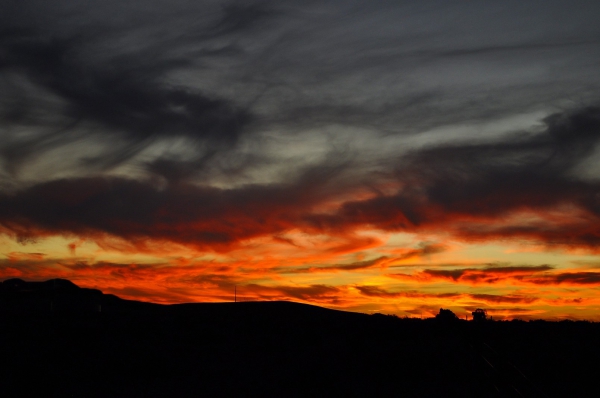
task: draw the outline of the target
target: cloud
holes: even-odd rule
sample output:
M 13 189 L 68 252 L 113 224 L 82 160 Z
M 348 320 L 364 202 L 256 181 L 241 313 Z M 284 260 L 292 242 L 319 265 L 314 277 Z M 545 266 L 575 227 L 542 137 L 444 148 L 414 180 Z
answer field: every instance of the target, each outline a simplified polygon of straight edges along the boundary
M 585 286 L 590 285 L 596 285 L 600 286 L 600 273 L 596 272 L 564 272 L 555 274 L 545 275 L 527 278 L 526 282 L 541 285 L 574 285 L 576 286 L 581 285 Z
M 418 272 L 414 274 L 407 274 L 399 273 L 386 275 L 392 278 L 402 280 L 424 282 L 447 281 L 471 284 L 490 284 L 503 283 L 520 278 L 519 280 L 539 273 L 543 273 L 554 269 L 554 267 L 547 265 L 540 265 L 538 266 L 489 266 L 481 268 L 462 268 L 449 270 L 427 269 Z
M 41 32 L 18 31 L 0 38 L 0 48 L 3 54 L 2 70 L 18 76 L 24 76 L 45 93 L 45 102 L 40 103 L 29 85 L 15 86 L 4 95 L 18 95 L 19 100 L 4 102 L 8 108 L 0 116 L 5 125 L 40 127 L 44 130 L 28 139 L 4 144 L 2 154 L 10 170 L 18 170 L 19 166 L 33 157 L 77 141 L 94 140 L 112 143 L 111 151 L 100 158 L 90 158 L 85 161 L 90 165 L 112 167 L 128 160 L 159 140 L 174 137 L 185 137 L 193 141 L 205 142 L 214 149 L 226 148 L 234 144 L 251 118 L 251 113 L 228 100 L 212 97 L 192 88 L 165 83 L 164 78 L 170 73 L 187 65 L 190 60 L 156 56 L 136 52 L 128 55 L 116 54 L 106 60 L 88 55 L 90 51 L 99 44 L 90 37 L 78 35 L 70 37 L 49 37 Z
M 23 168 L 44 156 L 53 156 L 53 163 L 60 163 L 62 154 L 72 157 L 70 167 L 93 173 L 112 169 L 136 158 L 150 150 L 159 156 L 148 165 L 151 172 L 161 172 L 171 159 L 160 154 L 178 139 L 185 139 L 189 153 L 184 163 L 200 172 L 216 153 L 227 153 L 233 149 L 255 118 L 243 96 L 219 93 L 194 83 L 220 69 L 209 65 L 229 62 L 244 53 L 239 44 L 241 38 L 260 28 L 265 28 L 276 14 L 266 2 L 241 5 L 217 2 L 199 5 L 169 4 L 167 13 L 160 9 L 160 1 L 142 7 L 125 1 L 93 8 L 76 7 L 65 14 L 65 3 L 49 10 L 46 6 L 17 8 L 3 24 L 6 28 L 0 31 L 0 72 L 8 78 L 1 81 L 0 119 L 6 132 L 0 151 L 6 170 L 16 178 Z M 198 78 L 182 79 L 189 71 L 196 71 Z
M 26 256 L 10 257 L 5 260 L 0 260 L 0 277 L 7 277 L 14 272 L 18 272 L 21 278 L 32 279 L 42 279 L 63 278 L 99 282 L 113 281 L 120 285 L 123 281 L 133 282 L 154 281 L 169 279 L 176 279 L 197 277 L 210 268 L 213 279 L 222 274 L 218 265 L 210 262 L 193 264 L 188 266 L 180 266 L 167 263 L 123 263 L 104 261 L 90 261 L 82 259 L 69 260 L 65 259 L 56 259 L 40 256 Z
M 362 294 L 370 297 L 393 298 L 409 297 L 418 298 L 426 298 L 437 297 L 437 295 L 426 294 L 417 292 L 409 292 L 405 291 L 401 292 L 390 292 L 378 286 L 359 286 L 354 287 Z M 445 298 L 450 297 L 455 297 L 459 294 L 451 293 L 445 293 L 444 296 Z
M 600 239 L 599 220 L 600 216 L 599 183 L 595 180 L 577 178 L 575 170 L 583 160 L 591 156 L 600 138 L 600 108 L 590 107 L 570 112 L 553 114 L 545 119 L 546 130 L 537 134 L 518 134 L 504 142 L 441 145 L 416 151 L 398 161 L 395 177 L 403 187 L 396 194 L 380 195 L 365 200 L 345 202 L 335 214 L 311 215 L 309 219 L 317 225 L 340 230 L 362 226 L 385 230 L 428 233 L 443 232 L 468 241 L 507 239 L 538 242 L 549 247 L 584 248 L 594 252 Z
M 13 262 L 24 260 L 42 260 L 47 256 L 43 253 L 33 252 L 11 252 L 6 255 L 8 259 L 9 260 Z
M 288 300 L 291 298 L 304 301 L 308 301 L 320 303 L 337 304 L 344 303 L 342 291 L 337 287 L 319 284 L 304 286 L 287 286 L 283 285 L 275 286 L 268 286 L 256 284 L 245 284 L 240 289 L 240 293 L 245 294 L 249 293 L 254 297 L 260 300 Z
M 189 265 L 182 266 L 169 263 L 120 263 L 104 261 L 64 260 L 28 258 L 0 260 L 0 279 L 7 279 L 16 277 L 29 280 L 43 280 L 57 278 L 71 279 L 82 287 L 100 288 L 106 293 L 111 293 L 123 298 L 164 303 L 175 303 L 195 301 L 229 301 L 233 299 L 234 288 L 236 288 L 239 300 L 298 300 L 325 304 L 340 305 L 349 300 L 345 297 L 345 288 L 321 284 L 291 285 L 279 283 L 264 283 L 270 278 L 238 267 L 234 264 L 210 262 L 195 262 Z M 253 282 L 257 276 L 263 280 L 259 283 Z
M 105 234 L 122 238 L 143 245 L 143 239 L 163 240 L 205 248 L 225 247 L 245 239 L 277 233 L 294 228 L 299 213 L 316 199 L 286 186 L 249 186 L 235 190 L 228 190 L 190 185 L 170 185 L 163 189 L 158 189 L 149 182 L 118 178 L 85 178 L 81 179 L 60 180 L 39 184 L 15 194 L 5 194 L 1 196 L 0 224 L 4 226 L 4 231 L 19 236 L 32 236 L 56 234 L 94 237 Z
M 142 248 L 146 239 L 169 241 L 199 248 L 224 250 L 239 242 L 261 236 L 274 236 L 294 229 L 313 234 L 325 234 L 348 237 L 348 242 L 330 250 L 341 253 L 379 244 L 376 238 L 354 236 L 357 231 L 368 229 L 422 233 L 444 233 L 469 241 L 501 239 L 528 240 L 552 247 L 579 248 L 594 251 L 600 236 L 599 224 L 600 206 L 597 197 L 600 187 L 597 182 L 574 178 L 570 173 L 590 152 L 600 135 L 600 108 L 587 108 L 574 113 L 552 115 L 546 119 L 546 132 L 517 139 L 510 143 L 454 145 L 421 150 L 400 161 L 402 168 L 397 171 L 398 182 L 404 186 L 394 195 L 380 194 L 361 200 L 347 200 L 325 214 L 320 209 L 328 202 L 339 199 L 354 188 L 338 180 L 339 172 L 328 172 L 325 166 L 308 169 L 295 179 L 284 183 L 246 185 L 231 190 L 182 182 L 158 187 L 153 181 L 113 177 L 90 177 L 43 182 L 15 192 L 0 194 L 0 222 L 6 232 L 23 239 L 54 234 L 85 236 L 111 235 L 133 242 Z M 404 254 L 405 259 L 440 252 L 443 246 L 430 245 Z
M 0 279 L 17 278 L 28 280 L 44 280 L 59 278 L 73 280 L 78 286 L 99 289 L 106 293 L 114 294 L 122 298 L 163 303 L 169 303 L 219 301 L 230 301 L 233 296 L 234 286 L 248 283 L 253 277 L 251 272 L 239 270 L 234 264 L 195 261 L 187 265 L 177 265 L 177 261 L 157 263 L 125 263 L 79 259 L 72 260 L 58 259 L 19 258 L 0 260 Z M 247 298 L 258 297 L 245 294 Z
M 286 274 L 307 273 L 329 272 L 350 271 L 354 271 L 372 268 L 377 266 L 384 267 L 389 263 L 395 260 L 385 256 L 382 256 L 371 260 L 359 261 L 347 264 L 339 264 L 322 266 L 306 267 L 300 267 L 294 268 L 288 267 L 284 267 L 277 269 L 278 272 Z
M 495 283 L 502 279 L 516 275 L 528 275 L 551 270 L 554 268 L 545 264 L 538 266 L 522 266 L 500 267 L 487 267 L 479 269 L 467 269 L 445 270 L 427 270 L 423 271 L 423 275 L 436 279 L 447 279 L 455 281 L 478 283 Z
M 102 289 L 104 294 L 113 294 L 124 299 L 164 304 L 173 304 L 189 302 L 192 297 L 189 291 L 174 291 L 171 289 L 148 287 L 129 286 L 125 287 L 115 287 L 107 286 Z
M 13 138 L 2 147 L 7 168 L 14 173 L 44 154 L 67 153 L 73 142 L 84 149 L 110 147 L 79 159 L 79 169 L 106 170 L 156 149 L 157 142 L 183 136 L 196 151 L 193 161 L 185 160 L 188 169 L 201 169 L 218 154 L 223 156 L 244 137 L 258 131 L 302 132 L 343 126 L 342 131 L 357 127 L 373 141 L 385 135 L 411 136 L 435 127 L 487 121 L 556 104 L 561 96 L 594 94 L 599 84 L 592 67 L 597 58 L 594 16 L 597 6 L 590 3 L 564 13 L 561 28 L 555 26 L 556 3 L 541 10 L 515 3 L 505 7 L 474 5 L 467 14 L 460 3 L 428 7 L 400 4 L 362 5 L 338 2 L 259 1 L 240 4 L 228 1 L 191 2 L 155 0 L 143 3 L 109 1 L 96 8 L 66 0 L 52 7 L 37 1 L 30 7 L 13 6 L 3 15 L 0 48 L 2 72 L 10 77 L 1 84 L 0 113 Z M 158 156 L 158 167 L 150 160 L 150 168 L 161 170 L 177 156 Z M 525 24 L 531 28 L 511 34 Z
M 539 299 L 535 297 L 527 297 L 511 295 L 501 295 L 479 294 L 471 294 L 467 296 L 475 300 L 493 304 L 508 303 L 512 304 L 521 303 L 532 303 L 538 301 Z
M 454 283 L 461 283 L 474 285 L 487 284 L 503 285 L 510 284 L 559 286 L 564 285 L 571 286 L 600 285 L 600 273 L 583 271 L 563 272 L 557 271 L 554 267 L 545 265 L 537 266 L 516 266 L 500 267 L 496 266 L 480 268 L 466 268 L 449 270 L 427 269 L 411 274 L 395 273 L 386 275 L 391 278 L 409 282 L 430 283 L 441 281 L 446 281 Z
M 345 264 L 333 264 L 317 266 L 287 267 L 282 267 L 273 271 L 287 274 L 329 272 L 352 271 L 364 270 L 377 267 L 381 269 L 395 266 L 394 264 L 400 261 L 427 256 L 434 254 L 440 253 L 446 250 L 446 246 L 441 244 L 434 244 L 423 242 L 419 244 L 417 249 L 395 249 L 393 254 L 400 254 L 397 256 L 381 256 L 370 260 L 358 261 Z
M 480 293 L 476 294 L 464 293 L 439 293 L 435 294 L 429 293 L 424 293 L 416 291 L 409 291 L 391 292 L 376 286 L 354 286 L 361 294 L 369 297 L 373 297 L 389 299 L 405 298 L 406 299 L 433 300 L 439 300 L 447 302 L 458 303 L 465 300 L 470 300 L 493 305 L 504 303 L 514 304 L 518 303 L 529 304 L 536 302 L 540 298 L 520 295 L 500 295 L 484 294 Z
M 424 242 L 422 242 L 417 249 L 412 249 L 404 251 L 400 250 L 394 250 L 400 252 L 400 256 L 395 259 L 398 260 L 406 260 L 411 259 L 417 257 L 422 257 L 429 256 L 433 254 L 441 253 L 447 250 L 447 246 L 442 244 L 435 244 Z

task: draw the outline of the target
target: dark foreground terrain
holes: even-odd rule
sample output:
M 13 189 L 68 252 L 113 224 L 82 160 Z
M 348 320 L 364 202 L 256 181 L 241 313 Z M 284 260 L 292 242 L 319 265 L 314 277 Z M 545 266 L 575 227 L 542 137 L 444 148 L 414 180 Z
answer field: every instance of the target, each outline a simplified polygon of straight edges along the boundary
M 473 397 L 599 397 L 600 325 L 586 322 L 481 322 L 400 319 L 390 316 L 349 313 L 289 302 L 256 302 L 209 304 L 190 304 L 166 306 L 128 301 L 90 289 L 81 289 L 65 280 L 31 283 L 10 279 L 0 285 L 0 396 L 103 397 L 326 396 Z

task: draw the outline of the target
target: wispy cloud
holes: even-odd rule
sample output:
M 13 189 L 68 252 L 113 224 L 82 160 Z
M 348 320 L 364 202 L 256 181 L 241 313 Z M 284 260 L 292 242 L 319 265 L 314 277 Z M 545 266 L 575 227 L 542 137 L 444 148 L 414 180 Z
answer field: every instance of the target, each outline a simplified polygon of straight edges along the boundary
M 433 283 L 441 281 L 446 281 L 470 285 L 493 284 L 499 285 L 516 284 L 528 285 L 528 284 L 553 286 L 564 285 L 569 286 L 600 285 L 600 273 L 596 272 L 581 271 L 563 272 L 555 270 L 553 266 L 541 265 L 539 266 L 521 266 L 499 267 L 467 268 L 447 270 L 433 269 L 426 269 L 413 274 L 395 273 L 386 275 L 394 279 L 422 283 Z
M 392 298 L 400 298 L 421 299 L 425 300 L 430 299 L 435 299 L 445 301 L 473 300 L 486 304 L 492 304 L 507 303 L 511 304 L 524 303 L 533 303 L 539 299 L 536 297 L 517 295 L 503 295 L 481 294 L 457 293 L 441 293 L 435 294 L 412 291 L 390 292 L 379 287 L 373 286 L 356 286 L 360 293 L 369 297 Z

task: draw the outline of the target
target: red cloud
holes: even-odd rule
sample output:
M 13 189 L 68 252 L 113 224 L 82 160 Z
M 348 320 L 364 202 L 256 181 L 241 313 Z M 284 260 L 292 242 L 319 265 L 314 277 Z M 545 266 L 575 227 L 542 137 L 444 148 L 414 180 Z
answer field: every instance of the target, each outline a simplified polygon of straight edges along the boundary
M 541 285 L 559 285 L 563 284 L 570 285 L 593 285 L 600 286 L 600 272 L 568 272 L 564 273 L 552 274 L 529 278 L 527 278 L 525 282 Z

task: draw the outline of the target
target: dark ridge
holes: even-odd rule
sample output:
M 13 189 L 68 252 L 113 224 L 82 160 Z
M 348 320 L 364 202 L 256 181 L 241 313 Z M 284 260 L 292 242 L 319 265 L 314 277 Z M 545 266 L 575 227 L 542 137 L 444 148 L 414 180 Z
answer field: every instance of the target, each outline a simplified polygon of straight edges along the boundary
M 79 289 L 79 287 L 69 280 L 61 279 L 55 279 L 39 282 L 32 281 L 28 282 L 17 278 L 5 280 L 4 282 L 0 282 L 0 291 L 5 292 L 26 292 L 50 290 L 58 289 L 63 290 L 69 290 L 73 291 Z
M 499 322 L 491 321 L 469 322 L 457 319 L 449 310 L 441 311 L 438 319 L 404 319 L 382 314 L 369 315 L 332 310 L 310 305 L 290 302 L 254 302 L 163 305 L 124 300 L 97 290 L 81 288 L 66 280 L 31 282 L 13 279 L 0 284 L 0 368 L 2 372 L 1 396 L 98 397 L 189 397 L 274 396 L 278 397 L 339 396 L 466 397 L 600 397 L 596 362 L 600 356 L 600 324 L 587 322 Z
M 45 281 L 26 281 L 15 278 L 6 280 L 0 283 L 0 313 L 34 314 L 55 313 L 87 313 L 103 311 L 114 311 L 123 310 L 129 307 L 142 305 L 144 304 L 121 299 L 113 295 L 103 293 L 99 290 L 95 289 L 81 288 L 69 280 L 63 279 L 53 279 Z
M 283 317 L 293 314 L 294 317 L 314 317 L 318 318 L 331 317 L 365 317 L 365 314 L 334 310 L 308 304 L 285 301 L 202 303 L 190 303 L 166 305 L 122 299 L 112 294 L 105 294 L 96 289 L 81 288 L 71 281 L 64 279 L 53 279 L 45 281 L 26 281 L 15 278 L 0 282 L 0 312 L 33 313 L 92 313 L 96 312 L 111 313 L 117 313 L 124 312 L 129 313 L 142 312 L 160 315 L 170 314 L 175 316 L 184 315 L 195 315 L 230 314 L 234 311 L 251 316 L 269 315 Z

